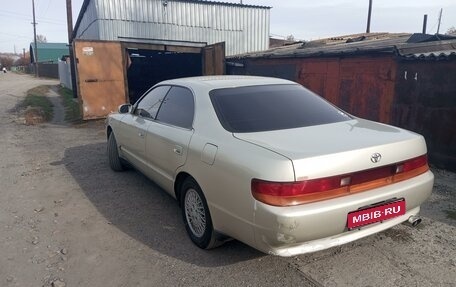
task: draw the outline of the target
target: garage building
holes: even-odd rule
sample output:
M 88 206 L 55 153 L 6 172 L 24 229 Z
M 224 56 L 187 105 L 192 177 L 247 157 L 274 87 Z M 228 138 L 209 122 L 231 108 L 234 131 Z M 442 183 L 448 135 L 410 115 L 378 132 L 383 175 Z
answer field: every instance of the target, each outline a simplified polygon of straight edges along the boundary
M 81 101 L 84 119 L 90 119 L 104 117 L 112 111 L 116 110 L 118 105 L 128 102 L 133 103 L 151 86 L 160 81 L 168 79 L 191 76 L 225 74 L 225 55 L 232 55 L 264 50 L 268 48 L 269 38 L 270 7 L 206 1 L 184 0 L 85 0 L 83 4 L 73 32 L 73 45 L 76 67 L 78 97 Z

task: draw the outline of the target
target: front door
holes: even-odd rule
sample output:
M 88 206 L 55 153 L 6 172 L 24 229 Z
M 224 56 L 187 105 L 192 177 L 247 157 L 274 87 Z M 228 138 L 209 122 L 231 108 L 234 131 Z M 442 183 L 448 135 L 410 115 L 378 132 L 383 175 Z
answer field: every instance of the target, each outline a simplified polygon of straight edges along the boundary
M 155 118 L 162 102 L 170 88 L 169 86 L 160 86 L 146 92 L 144 96 L 139 101 L 131 113 L 125 115 L 119 125 L 117 139 L 122 155 L 123 156 L 134 165 L 145 173 L 149 175 L 149 166 L 146 153 L 145 146 L 148 134 L 149 127 Z

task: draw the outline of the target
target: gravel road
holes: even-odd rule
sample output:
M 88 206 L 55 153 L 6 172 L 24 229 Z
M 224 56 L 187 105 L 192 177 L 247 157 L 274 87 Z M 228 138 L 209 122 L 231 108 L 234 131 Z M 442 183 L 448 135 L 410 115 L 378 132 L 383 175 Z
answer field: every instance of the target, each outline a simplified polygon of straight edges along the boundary
M 456 286 L 456 220 L 447 217 L 447 210 L 456 210 L 456 174 L 441 170 L 434 170 L 437 178 L 433 195 L 423 207 L 423 223 L 416 228 L 401 225 L 385 232 L 339 247 L 311 254 L 288 258 L 282 258 L 263 254 L 237 241 L 232 241 L 214 250 L 204 251 L 195 247 L 187 237 L 176 202 L 152 182 L 134 170 L 118 174 L 109 169 L 106 154 L 106 144 L 103 120 L 74 125 L 64 124 L 58 97 L 50 92 L 58 117 L 51 123 L 29 126 L 24 125 L 20 112 L 15 107 L 29 89 L 38 85 L 58 85 L 57 81 L 36 79 L 29 76 L 7 73 L 0 76 L 0 286 Z

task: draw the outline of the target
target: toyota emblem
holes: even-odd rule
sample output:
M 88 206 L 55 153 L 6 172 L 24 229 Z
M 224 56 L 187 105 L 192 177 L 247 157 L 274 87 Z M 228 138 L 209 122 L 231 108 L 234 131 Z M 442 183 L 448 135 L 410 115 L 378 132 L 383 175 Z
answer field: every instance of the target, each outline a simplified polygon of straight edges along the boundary
M 378 163 L 381 159 L 382 157 L 380 153 L 374 153 L 373 155 L 372 153 L 371 160 L 374 163 Z

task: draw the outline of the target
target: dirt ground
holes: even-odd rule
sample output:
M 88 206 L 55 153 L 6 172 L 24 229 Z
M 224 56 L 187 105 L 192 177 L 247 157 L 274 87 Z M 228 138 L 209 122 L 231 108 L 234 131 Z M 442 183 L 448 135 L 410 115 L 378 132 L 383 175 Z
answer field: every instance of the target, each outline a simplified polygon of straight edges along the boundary
M 40 85 L 57 85 L 57 81 L 36 79 L 32 77 L 9 73 L 0 75 L 0 286 L 413 286 L 456 286 L 456 221 L 453 216 L 456 209 L 456 173 L 434 169 L 436 180 L 433 194 L 422 208 L 423 223 L 416 228 L 401 225 L 382 233 L 339 247 L 315 253 L 288 258 L 282 258 L 263 254 L 237 241 L 232 241 L 214 250 L 204 251 L 194 246 L 187 237 L 176 202 L 152 182 L 136 171 L 117 173 L 110 170 L 107 163 L 104 121 L 72 125 L 64 123 L 61 104 L 54 93 L 49 94 L 54 104 L 56 117 L 53 122 L 32 126 L 24 125 L 20 112 L 15 108 L 28 89 Z

